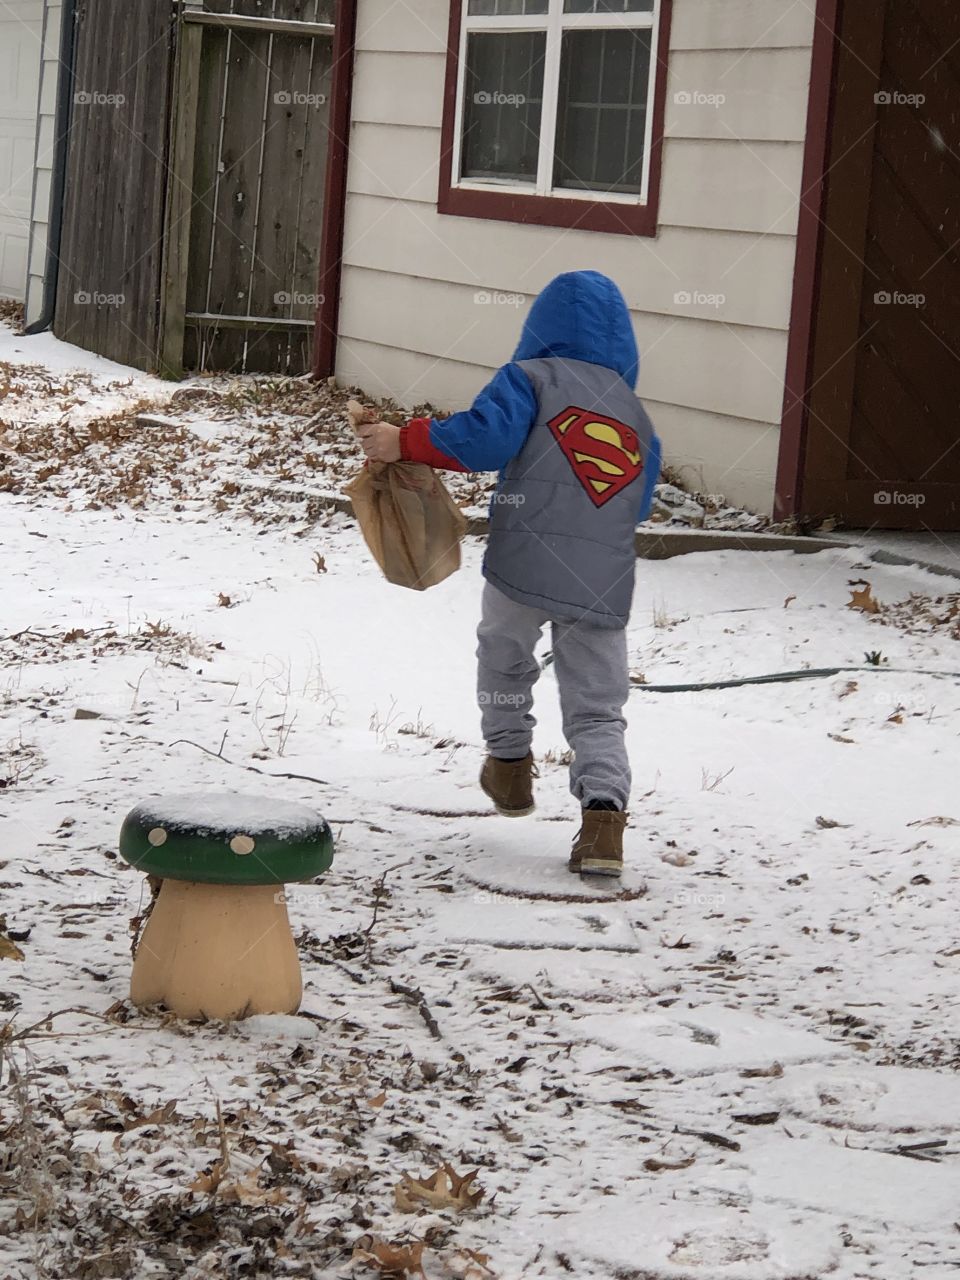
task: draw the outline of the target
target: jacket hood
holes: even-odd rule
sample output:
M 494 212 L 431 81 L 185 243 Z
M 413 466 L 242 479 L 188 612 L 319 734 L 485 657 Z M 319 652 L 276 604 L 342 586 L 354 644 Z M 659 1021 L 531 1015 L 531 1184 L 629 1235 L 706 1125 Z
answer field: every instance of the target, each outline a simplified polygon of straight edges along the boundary
M 618 286 L 605 275 L 592 271 L 574 271 L 557 276 L 535 299 L 526 319 L 514 360 L 563 357 L 604 366 L 617 372 L 632 388 L 636 386 L 639 369 L 639 355 L 629 311 Z

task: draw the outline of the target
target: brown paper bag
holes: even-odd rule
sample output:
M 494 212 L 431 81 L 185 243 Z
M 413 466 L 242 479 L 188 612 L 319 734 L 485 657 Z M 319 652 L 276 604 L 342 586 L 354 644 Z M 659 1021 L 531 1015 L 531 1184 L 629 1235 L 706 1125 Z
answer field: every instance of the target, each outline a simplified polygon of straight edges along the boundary
M 366 542 L 388 582 L 421 591 L 442 581 L 460 567 L 460 540 L 466 531 L 467 521 L 451 497 L 434 469 L 424 464 L 405 462 L 388 463 L 369 462 L 345 488 Z M 370 411 L 351 401 L 348 410 L 353 425 L 370 420 Z

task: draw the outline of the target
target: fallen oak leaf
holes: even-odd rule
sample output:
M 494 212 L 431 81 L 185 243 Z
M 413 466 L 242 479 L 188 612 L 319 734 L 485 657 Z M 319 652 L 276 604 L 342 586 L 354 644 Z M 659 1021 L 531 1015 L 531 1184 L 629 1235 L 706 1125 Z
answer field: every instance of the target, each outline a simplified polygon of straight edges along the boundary
M 216 1161 L 208 1173 L 202 1173 L 190 1184 L 189 1190 L 203 1194 L 215 1194 L 220 1186 L 226 1171 L 222 1161 Z
M 877 614 L 881 612 L 881 606 L 873 594 L 870 582 L 858 589 L 854 588 L 851 593 L 851 599 L 847 603 L 847 608 L 871 614 Z
M 397 1209 L 405 1213 L 417 1212 L 424 1204 L 436 1209 L 453 1209 L 461 1211 L 476 1208 L 485 1196 L 485 1190 L 477 1184 L 476 1190 L 471 1191 L 471 1186 L 475 1183 L 479 1170 L 473 1170 L 459 1176 L 446 1161 L 434 1174 L 421 1178 L 416 1178 L 404 1171 L 400 1182 L 394 1187 L 394 1196 Z
M 16 961 L 23 961 L 25 957 L 23 952 L 9 936 L 4 932 L 0 930 L 0 960 L 9 959 Z
M 405 1277 L 415 1275 L 428 1280 L 421 1261 L 426 1242 L 418 1240 L 403 1244 L 393 1244 L 368 1237 L 362 1237 L 367 1243 L 358 1242 L 353 1251 L 352 1260 L 363 1262 L 376 1267 L 381 1275 Z
M 124 1126 L 124 1132 L 129 1132 L 136 1129 L 149 1126 L 157 1126 L 169 1123 L 174 1120 L 179 1118 L 176 1113 L 177 1101 L 174 1099 L 145 1116 L 128 1121 Z
M 258 1172 L 254 1171 L 240 1181 L 221 1185 L 219 1199 L 225 1203 L 234 1203 L 246 1206 L 277 1206 L 287 1202 L 287 1193 L 280 1187 L 265 1189 L 260 1186 Z

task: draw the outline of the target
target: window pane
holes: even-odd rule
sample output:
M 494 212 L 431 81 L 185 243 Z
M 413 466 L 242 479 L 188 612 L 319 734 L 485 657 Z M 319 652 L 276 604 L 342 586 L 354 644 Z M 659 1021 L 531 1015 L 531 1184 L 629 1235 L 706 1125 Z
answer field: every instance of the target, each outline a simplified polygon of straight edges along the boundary
M 542 15 L 548 13 L 548 0 L 469 0 L 468 11 L 468 16 L 503 16 L 526 15 Z
M 652 13 L 654 5 L 654 0 L 564 0 L 564 13 L 631 13 L 635 12 Z M 471 0 L 475 4 L 478 0 Z
M 561 68 L 554 178 L 554 187 L 632 193 L 641 192 L 652 35 L 649 29 L 568 30 L 562 36 Z
M 539 151 L 544 59 L 546 36 L 544 32 L 519 32 L 507 34 L 471 33 L 468 38 L 464 86 L 464 123 L 461 176 L 470 179 L 496 179 L 531 183 L 536 181 Z

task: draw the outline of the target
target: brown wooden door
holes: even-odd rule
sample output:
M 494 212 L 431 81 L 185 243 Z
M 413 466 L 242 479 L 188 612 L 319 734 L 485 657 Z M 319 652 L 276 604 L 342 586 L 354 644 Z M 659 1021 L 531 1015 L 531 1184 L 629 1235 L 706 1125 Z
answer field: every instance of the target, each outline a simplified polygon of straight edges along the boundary
M 815 314 L 807 433 L 799 506 L 801 515 L 814 520 L 834 515 L 850 527 L 960 530 L 960 4 L 955 0 L 845 0 L 840 20 L 820 266 L 820 290 Z
M 167 177 L 167 121 L 174 33 L 173 8 L 162 0 L 138 4 L 134 21 L 128 0 L 81 0 L 76 13 L 75 62 L 54 332 L 59 338 L 142 370 L 156 367 L 165 192 Z
M 164 365 L 170 372 L 186 369 L 303 373 L 309 370 L 319 304 L 318 275 L 329 135 L 334 0 L 273 0 L 268 12 L 261 0 L 205 0 L 202 13 L 186 9 L 181 26 L 177 94 L 182 107 L 174 122 L 173 165 L 179 190 L 172 196 L 166 282 Z

